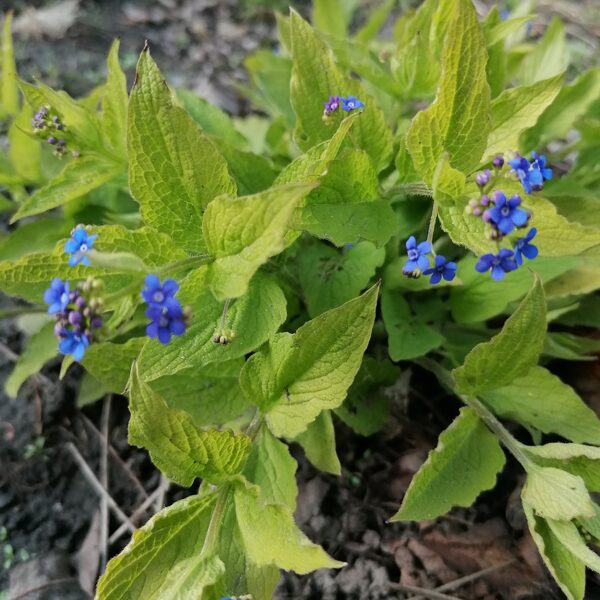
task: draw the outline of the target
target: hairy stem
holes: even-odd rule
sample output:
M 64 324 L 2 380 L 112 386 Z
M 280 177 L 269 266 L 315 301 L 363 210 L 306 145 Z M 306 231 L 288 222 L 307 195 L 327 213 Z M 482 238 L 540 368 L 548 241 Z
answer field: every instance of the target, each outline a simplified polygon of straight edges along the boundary
M 224 304 L 223 311 L 221 316 L 220 325 L 220 331 L 221 335 L 225 335 L 225 325 L 228 311 L 230 303 L 230 298 L 226 298 Z
M 231 486 L 224 486 L 218 493 L 216 504 L 211 517 L 201 553 L 201 555 L 208 556 L 213 552 L 217 543 L 220 530 L 223 520 L 225 510 L 227 506 L 227 502 L 231 490 Z
M 417 195 L 431 197 L 432 195 L 432 189 L 423 182 L 415 182 L 411 183 L 399 184 L 389 189 L 385 194 L 389 197 L 400 195 Z
M 427 240 L 432 246 L 432 255 L 435 256 L 435 251 L 433 248 L 433 236 L 437 220 L 439 208 L 437 202 L 433 201 L 431 216 L 428 229 Z

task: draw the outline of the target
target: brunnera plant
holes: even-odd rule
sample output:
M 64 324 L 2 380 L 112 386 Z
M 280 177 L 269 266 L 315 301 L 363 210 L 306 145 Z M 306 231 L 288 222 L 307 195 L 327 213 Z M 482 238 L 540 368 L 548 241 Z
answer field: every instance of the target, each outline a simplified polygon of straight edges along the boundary
M 600 509 L 589 493 L 600 491 L 600 421 L 575 392 L 542 365 L 550 358 L 581 359 L 596 345 L 557 328 L 563 325 L 599 326 L 600 305 L 591 292 L 600 287 L 598 207 L 600 106 L 600 68 L 566 78 L 565 29 L 556 18 L 539 41 L 526 37 L 532 8 L 526 1 L 508 17 L 493 9 L 481 22 L 470 0 L 430 0 L 396 20 L 391 41 L 376 39 L 395 2 L 383 3 L 355 35 L 348 35 L 349 11 L 337 0 L 315 0 L 312 28 L 296 11 L 278 18 L 281 53 L 259 51 L 246 60 L 251 82 L 244 91 L 265 117 L 237 121 L 186 90 L 171 90 L 145 47 L 129 94 L 118 58 L 118 41 L 109 51 L 106 82 L 81 99 L 15 78 L 9 15 L 5 18 L 0 103 L 10 146 L 0 162 L 0 183 L 8 192 L 1 205 L 16 226 L 0 243 L 0 288 L 52 316 L 30 340 L 6 385 L 9 395 L 56 353 L 64 355 L 62 373 L 78 360 L 98 395 L 112 391 L 130 398 L 129 442 L 146 450 L 165 476 L 184 487 L 202 481 L 197 493 L 162 510 L 134 534 L 127 548 L 110 562 L 96 589 L 99 600 L 238 597 L 259 600 L 271 598 L 282 568 L 300 573 L 344 566 L 307 538 L 294 523 L 297 466 L 286 443 L 296 441 L 316 468 L 339 474 L 333 419 L 339 418 L 361 435 L 374 435 L 388 419 L 389 401 L 377 391 L 397 381 L 400 361 L 415 361 L 465 404 L 416 475 L 393 520 L 431 520 L 456 507 L 469 507 L 483 491 L 493 488 L 509 452 L 527 473 L 521 499 L 531 534 L 549 571 L 568 599 L 584 598 L 586 566 L 600 572 L 600 558 L 587 546 L 600 540 Z M 503 421 L 516 421 L 531 435 L 529 445 L 515 438 Z M 371 333 L 373 326 L 386 333 L 383 350 Z M 546 433 L 566 440 L 543 444 Z

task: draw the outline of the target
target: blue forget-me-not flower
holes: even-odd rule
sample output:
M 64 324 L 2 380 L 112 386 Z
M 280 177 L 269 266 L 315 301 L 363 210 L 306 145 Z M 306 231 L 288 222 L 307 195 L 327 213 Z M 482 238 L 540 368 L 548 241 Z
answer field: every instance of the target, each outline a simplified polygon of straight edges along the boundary
M 506 273 L 517 269 L 517 263 L 515 262 L 514 251 L 504 248 L 499 250 L 498 254 L 496 255 L 489 253 L 481 256 L 475 266 L 475 269 L 479 272 L 484 273 L 491 269 L 491 276 L 494 280 L 498 281 L 503 279 Z
M 452 281 L 456 275 L 457 265 L 454 261 L 449 261 L 442 255 L 435 256 L 434 267 L 427 269 L 422 273 L 425 275 L 431 275 L 429 282 L 432 284 L 436 284 L 440 282 L 442 278 L 447 281 Z
M 84 226 L 78 225 L 71 233 L 71 237 L 65 244 L 64 249 L 66 253 L 70 254 L 69 263 L 70 266 L 75 266 L 81 263 L 86 266 L 90 265 L 89 257 L 85 254 L 92 248 L 97 235 L 89 235 Z

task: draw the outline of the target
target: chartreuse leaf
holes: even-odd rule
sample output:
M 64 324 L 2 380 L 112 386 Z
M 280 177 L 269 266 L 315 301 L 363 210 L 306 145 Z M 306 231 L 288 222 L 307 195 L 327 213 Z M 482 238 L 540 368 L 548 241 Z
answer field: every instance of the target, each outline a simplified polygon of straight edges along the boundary
M 504 466 L 505 456 L 496 437 L 479 419 L 471 408 L 462 408 L 459 415 L 453 422 L 440 436 L 437 448 L 431 451 L 426 461 L 414 476 L 404 498 L 402 505 L 390 521 L 422 520 L 435 518 L 446 513 L 454 506 L 468 507 L 473 503 L 480 493 L 495 486 L 497 475 Z
M 486 147 L 487 138 L 490 128 L 490 91 L 486 78 L 486 45 L 475 10 L 470 0 L 458 0 L 453 3 L 455 7 L 442 55 L 442 73 L 435 101 L 427 108 L 416 115 L 407 134 L 406 145 L 413 159 L 414 166 L 427 184 L 432 182 L 437 164 L 444 152 L 448 153 L 450 166 L 466 174 L 476 168 Z
M 498 154 L 503 154 L 509 149 L 515 149 L 519 147 L 519 138 L 522 132 L 534 126 L 540 116 L 552 103 L 560 92 L 563 78 L 562 74 L 551 78 L 540 81 L 528 86 L 523 86 L 507 89 L 494 99 L 491 106 L 492 114 L 492 121 L 491 130 L 487 142 L 487 148 L 484 155 L 484 160 Z
M 501 331 L 488 342 L 478 344 L 467 356 L 462 366 L 454 370 L 453 374 L 458 390 L 466 395 L 475 395 L 508 385 L 517 378 L 526 374 L 537 362 L 542 349 L 546 330 L 546 305 L 543 287 L 539 276 L 534 275 L 534 285 L 515 311 L 506 321 Z
M 244 470 L 244 475 L 253 483 L 260 487 L 262 496 L 268 504 L 279 504 L 287 506 L 290 510 L 294 511 L 296 506 L 296 499 L 298 492 L 295 476 L 297 468 L 297 463 L 290 454 L 287 445 L 276 438 L 266 426 L 262 426 L 254 442 Z
M 314 317 L 355 297 L 368 286 L 378 267 L 382 266 L 385 258 L 385 252 L 383 248 L 378 249 L 369 242 L 361 242 L 348 249 L 338 250 L 328 245 L 319 243 L 310 245 L 299 253 L 298 260 L 299 277 L 310 317 Z
M 294 522 L 292 511 L 288 506 L 277 504 L 269 504 L 259 495 L 259 488 L 237 484 L 234 493 L 237 520 L 244 547 L 249 560 L 259 566 L 275 565 L 280 568 L 293 571 L 299 574 L 304 574 L 320 568 L 340 568 L 345 564 L 333 559 L 319 546 L 310 542 Z
M 129 444 L 148 449 L 153 462 L 172 480 L 184 486 L 190 486 L 198 476 L 212 483 L 221 483 L 229 480 L 240 472 L 243 468 L 251 446 L 251 439 L 243 434 L 235 434 L 229 430 L 214 430 L 202 431 L 196 428 L 190 415 L 183 411 L 168 408 L 163 398 L 151 389 L 148 384 L 140 379 L 136 363 L 132 368 L 129 392 L 131 418 L 129 424 Z
M 8 133 L 8 137 L 9 143 L 8 154 L 11 164 L 16 173 L 26 182 L 32 182 L 39 183 L 42 177 L 40 168 L 41 156 L 41 142 L 33 137 L 29 133 L 31 126 L 32 110 L 30 106 L 24 104 L 23 108 L 15 119 L 11 124 Z
M 223 304 L 216 301 L 206 282 L 207 268 L 203 267 L 189 275 L 182 283 L 178 297 L 183 305 L 190 305 L 192 310 L 192 321 L 185 334 L 175 338 L 165 347 L 154 340 L 148 340 L 140 356 L 140 372 L 145 381 L 150 381 L 191 368 L 198 369 L 212 363 L 235 359 L 253 351 L 273 336 L 286 317 L 286 301 L 282 290 L 269 278 L 259 273 L 252 279 L 247 294 L 231 303 L 225 322 L 225 332 L 232 340 L 227 346 L 213 342 L 213 337 L 220 329 Z
M 121 394 L 125 391 L 131 371 L 131 365 L 138 356 L 146 341 L 146 338 L 131 338 L 124 343 L 102 342 L 92 344 L 87 350 L 81 362 L 85 369 L 110 392 Z
M 528 467 L 527 479 L 522 492 L 523 503 L 529 505 L 539 516 L 550 519 L 563 520 L 569 520 L 579 517 L 591 517 L 595 515 L 594 507 L 584 481 L 581 477 L 572 474 L 560 468 L 548 467 L 540 467 L 534 464 Z
M 600 574 L 600 556 L 588 548 L 577 528 L 573 522 L 548 519 L 547 523 L 553 533 L 560 541 L 571 553 L 582 561 L 591 569 Z
M 335 432 L 330 411 L 323 411 L 308 427 L 305 431 L 295 438 L 295 441 L 299 443 L 303 448 L 309 461 L 317 468 L 322 471 L 336 475 L 341 475 L 341 466 L 336 452 L 335 437 Z
M 342 405 L 334 410 L 337 416 L 357 433 L 364 436 L 369 436 L 380 430 L 387 421 L 390 412 L 391 400 L 380 390 L 384 386 L 390 386 L 396 382 L 401 371 L 388 360 L 378 361 L 369 356 L 365 356 L 358 373 L 348 392 L 348 396 Z
M 331 50 L 321 41 L 309 25 L 296 11 L 292 10 L 290 19 L 293 62 L 291 86 L 291 101 L 296 117 L 295 139 L 300 147 L 306 151 L 317 144 L 330 138 L 333 132 L 331 125 L 323 122 L 323 103 L 331 95 L 356 96 L 366 104 L 353 128 L 352 137 L 356 145 L 370 156 L 378 172 L 387 166 L 391 158 L 392 148 L 392 135 L 385 122 L 383 112 L 376 104 L 374 99 L 367 95 L 359 82 L 344 75 L 335 64 Z M 340 118 L 339 111 L 333 116 L 334 120 Z
M 128 138 L 129 182 L 132 194 L 139 203 L 142 217 L 146 223 L 171 236 L 175 244 L 192 251 L 198 251 L 203 247 L 202 228 L 202 213 L 211 200 L 223 193 L 235 194 L 235 185 L 228 172 L 226 163 L 211 140 L 198 127 L 191 117 L 180 107 L 174 104 L 172 95 L 147 49 L 142 52 L 138 63 L 136 80 L 130 95 L 128 118 Z
M 444 153 L 438 160 L 438 164 L 434 173 L 432 183 L 432 198 L 441 206 L 447 205 L 452 206 L 455 200 L 463 195 L 466 183 L 466 178 L 463 173 L 453 168 L 450 164 L 448 154 Z
M 473 257 L 468 257 L 461 261 L 459 267 L 463 286 L 452 287 L 450 299 L 450 304 L 453 318 L 460 323 L 474 323 L 486 320 L 505 311 L 510 303 L 517 301 L 525 295 L 531 286 L 531 273 L 526 269 L 520 269 L 507 276 L 501 285 L 489 277 L 483 277 L 474 268 L 477 259 Z M 571 256 L 555 258 L 538 257 L 532 266 L 545 284 L 566 273 L 581 263 L 581 259 Z
M 18 209 L 11 219 L 11 222 L 55 208 L 84 195 L 105 183 L 124 173 L 124 165 L 101 155 L 90 152 L 78 158 L 72 159 L 58 175 L 53 178 L 44 186 L 37 190 L 20 204 Z
M 19 111 L 19 103 L 17 79 L 17 73 L 13 49 L 13 43 L 11 30 L 13 13 L 10 11 L 4 15 L 4 19 L 2 35 L 2 61 L 0 89 L 0 113 L 12 116 L 16 116 Z
M 334 409 L 341 404 L 358 369 L 371 334 L 377 300 L 378 286 L 374 286 L 361 296 L 325 313 L 306 323 L 293 334 L 285 333 L 274 336 L 266 347 L 252 356 L 241 371 L 240 383 L 249 400 L 267 414 L 267 420 L 273 433 L 278 436 L 297 437 L 324 409 Z
M 552 139 L 564 137 L 576 123 L 578 119 L 584 115 L 592 104 L 597 100 L 600 94 L 600 68 L 596 67 L 587 71 L 581 75 L 571 84 L 563 87 L 558 95 L 542 114 L 534 128 L 524 134 L 521 145 L 525 148 L 539 148 Z
M 251 406 L 242 392 L 238 382 L 240 370 L 244 362 L 240 359 L 210 364 L 200 369 L 195 368 L 180 370 L 174 375 L 163 377 L 152 381 L 151 387 L 161 395 L 170 407 L 184 410 L 190 414 L 197 426 L 212 425 L 221 425 L 229 422 L 243 415 L 247 410 Z M 176 388 L 177 394 L 170 393 Z
M 573 555 L 551 530 L 546 520 L 536 515 L 532 509 L 524 501 L 523 506 L 530 532 L 546 566 L 566 596 L 570 600 L 583 600 L 585 593 L 585 564 L 580 559 Z
M 600 491 L 600 447 L 569 443 L 550 443 L 540 446 L 524 446 L 524 449 L 537 465 L 550 468 L 561 469 L 583 480 L 588 490 L 595 492 Z
M 340 246 L 363 239 L 374 242 L 379 246 L 384 245 L 394 232 L 396 219 L 393 210 L 387 201 L 381 199 L 379 192 L 377 174 L 370 157 L 363 151 L 354 149 L 343 149 L 339 156 L 328 164 L 327 171 L 322 177 L 319 187 L 309 194 L 303 207 L 300 219 L 296 219 L 294 224 L 296 228 L 305 230 L 319 237 L 327 239 Z
M 102 123 L 104 135 L 111 146 L 120 156 L 126 156 L 126 132 L 128 99 L 126 77 L 119 63 L 119 52 L 120 40 L 116 38 L 110 49 L 107 61 L 107 80 L 102 102 Z
M 142 527 L 134 532 L 132 540 L 122 552 L 110 561 L 104 574 L 99 581 L 96 594 L 96 600 L 126 600 L 134 598 L 144 598 L 150 600 L 162 600 L 166 598 L 200 598 L 202 589 L 214 582 L 224 568 L 216 556 L 204 556 L 201 552 L 209 522 L 215 503 L 215 494 L 192 496 L 179 501 L 157 513 Z M 166 577 L 170 573 L 177 573 L 177 578 Z M 179 596 L 170 594 L 181 591 Z
M 64 251 L 64 241 L 60 241 L 52 253 L 27 255 L 16 261 L 8 261 L 0 263 L 0 286 L 4 292 L 21 296 L 34 302 L 41 302 L 44 290 L 47 288 L 52 277 L 59 277 L 74 282 L 87 278 L 88 276 L 101 277 L 105 284 L 108 293 L 119 289 L 132 280 L 132 274 L 123 271 L 82 266 L 72 267 L 68 265 L 67 256 Z M 168 237 L 148 228 L 142 228 L 132 231 L 118 225 L 94 227 L 91 231 L 99 235 L 93 247 L 103 253 L 120 252 L 129 252 L 143 258 L 143 262 L 149 266 L 158 266 L 184 258 L 186 254 L 171 243 Z M 143 272 L 134 276 L 141 279 Z
M 565 71 L 567 67 L 567 61 L 566 40 L 564 26 L 561 20 L 558 16 L 554 16 L 544 35 L 522 62 L 518 74 L 523 85 L 530 85 L 538 81 L 550 78 Z
M 345 39 L 347 35 L 348 20 L 350 16 L 343 9 L 343 3 L 339 0 L 314 0 L 312 12 L 312 21 L 316 29 L 325 34 L 334 38 Z
M 381 308 L 383 319 L 388 336 L 388 349 L 390 357 L 393 361 L 406 360 L 422 356 L 441 345 L 444 340 L 443 335 L 436 329 L 412 314 L 409 304 L 400 293 L 385 290 L 382 294 Z
M 208 276 L 212 291 L 218 299 L 236 298 L 246 293 L 249 282 L 256 270 L 272 256 L 276 255 L 284 249 L 284 236 L 288 228 L 288 223 L 297 205 L 315 185 L 309 184 L 275 187 L 255 195 L 234 199 L 227 196 L 222 196 L 212 201 L 207 207 L 202 225 L 206 247 L 214 260 L 209 266 Z
M 28 340 L 27 345 L 24 351 L 19 357 L 13 369 L 5 383 L 5 390 L 7 395 L 11 398 L 16 398 L 19 389 L 28 377 L 38 372 L 48 360 L 56 356 L 58 352 L 56 336 L 54 334 L 54 323 L 53 321 L 46 324 Z
M 483 399 L 489 408 L 500 417 L 514 420 L 526 426 L 531 426 L 545 433 L 556 433 L 572 441 L 583 443 L 600 444 L 600 421 L 595 413 L 587 406 L 573 389 L 543 367 L 535 366 L 525 375 L 516 379 L 510 385 L 483 393 Z

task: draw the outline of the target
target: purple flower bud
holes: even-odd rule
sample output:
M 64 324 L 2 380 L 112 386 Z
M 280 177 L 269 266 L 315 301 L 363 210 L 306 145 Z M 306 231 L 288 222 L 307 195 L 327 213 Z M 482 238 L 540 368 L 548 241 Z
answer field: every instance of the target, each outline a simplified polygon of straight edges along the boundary
M 479 207 L 475 207 L 472 212 L 473 216 L 474 216 L 478 217 L 482 215 L 482 209 Z
M 77 326 L 81 324 L 82 320 L 82 316 L 80 312 L 76 311 L 71 311 L 68 317 L 68 319 L 69 323 L 75 326 Z
M 86 307 L 83 311 L 83 316 L 87 318 L 93 317 L 92 316 L 92 310 L 88 307 Z
M 492 160 L 492 165 L 497 169 L 499 169 L 503 167 L 504 163 L 504 158 L 501 156 L 497 156 Z
M 491 215 L 489 210 L 485 210 L 482 215 L 482 218 L 484 222 L 490 222 L 491 218 Z
M 103 324 L 103 320 L 101 316 L 97 316 L 92 319 L 90 324 L 92 329 L 97 329 L 101 328 Z
M 83 296 L 79 296 L 76 300 L 76 306 L 80 309 L 81 309 L 85 308 L 86 304 L 86 300 Z
M 489 183 L 490 178 L 491 174 L 488 168 L 483 172 L 481 172 L 477 174 L 476 178 L 476 182 L 478 186 L 483 187 Z
M 58 145 L 64 147 L 66 143 L 64 139 L 59 139 L 58 141 Z
M 486 205 L 487 207 L 490 203 L 490 199 L 488 195 L 486 194 L 485 194 L 481 196 L 480 200 L 480 204 L 485 207 Z
M 79 291 L 75 290 L 75 291 L 70 292 L 69 296 L 69 300 L 72 302 L 74 302 L 78 299 L 79 295 Z
M 48 141 L 49 144 L 53 145 L 57 143 L 57 138 L 50 136 L 47 141 Z
M 64 325 L 61 321 L 57 321 L 54 327 L 54 333 L 56 337 L 62 337 L 64 329 Z

